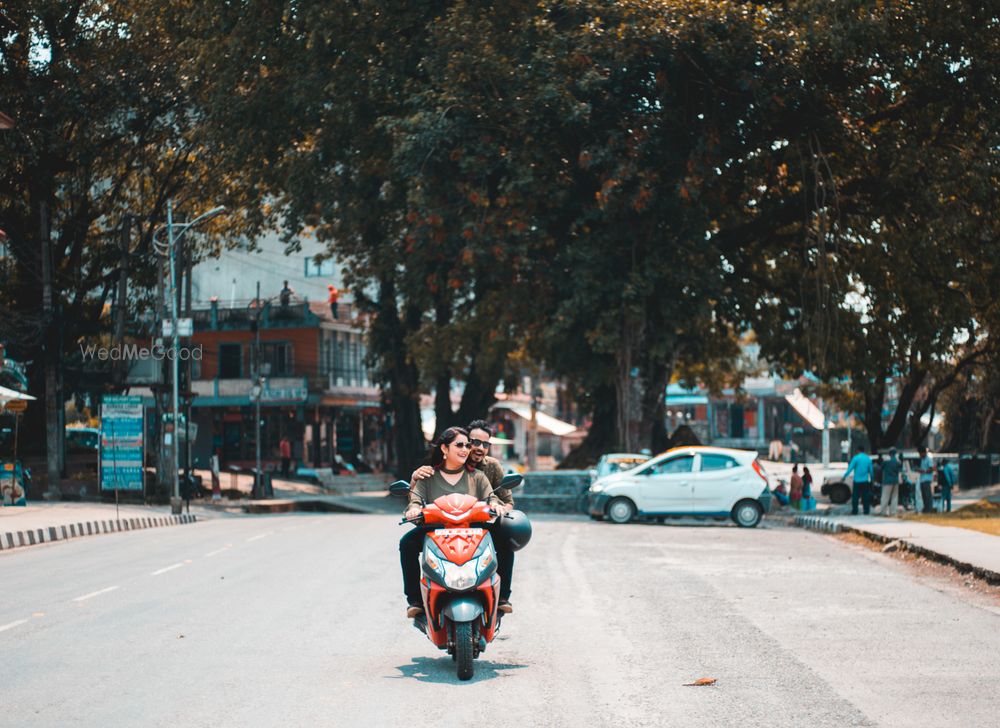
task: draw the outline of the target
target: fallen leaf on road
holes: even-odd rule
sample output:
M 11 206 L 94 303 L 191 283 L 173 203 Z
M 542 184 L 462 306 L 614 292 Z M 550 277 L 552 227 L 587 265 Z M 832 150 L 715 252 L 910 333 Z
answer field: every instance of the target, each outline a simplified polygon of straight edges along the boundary
M 178 639 L 183 639 L 185 637 L 183 634 L 178 636 Z
M 717 678 L 701 678 L 691 683 L 684 684 L 684 686 L 708 686 L 713 685 L 717 682 Z

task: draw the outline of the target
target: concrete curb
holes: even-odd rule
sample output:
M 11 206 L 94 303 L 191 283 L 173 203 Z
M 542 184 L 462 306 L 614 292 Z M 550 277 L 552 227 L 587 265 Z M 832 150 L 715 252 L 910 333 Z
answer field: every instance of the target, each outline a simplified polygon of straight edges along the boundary
M 793 525 L 807 529 L 830 533 L 852 532 L 876 542 L 884 544 L 898 541 L 901 550 L 906 550 L 934 561 L 951 566 L 963 573 L 970 573 L 984 580 L 991 585 L 1000 585 L 1000 573 L 980 566 L 957 559 L 948 555 L 911 542 L 905 539 L 887 536 L 859 527 L 837 522 L 825 517 L 799 515 L 790 520 Z
M 162 516 L 158 517 L 144 517 L 81 522 L 72 524 L 19 531 L 11 531 L 0 533 L 0 551 L 94 535 L 192 523 L 197 521 L 197 515 Z

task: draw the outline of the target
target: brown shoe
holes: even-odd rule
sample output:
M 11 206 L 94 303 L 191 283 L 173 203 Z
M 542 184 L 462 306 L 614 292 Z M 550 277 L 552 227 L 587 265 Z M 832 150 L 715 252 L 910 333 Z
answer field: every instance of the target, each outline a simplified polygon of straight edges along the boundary
M 512 605 L 509 600 L 500 600 L 498 604 L 498 610 L 503 613 L 508 614 L 512 613 L 513 609 Z
M 409 620 L 420 616 L 424 614 L 424 610 L 422 606 L 416 605 L 410 605 L 407 609 L 406 616 Z

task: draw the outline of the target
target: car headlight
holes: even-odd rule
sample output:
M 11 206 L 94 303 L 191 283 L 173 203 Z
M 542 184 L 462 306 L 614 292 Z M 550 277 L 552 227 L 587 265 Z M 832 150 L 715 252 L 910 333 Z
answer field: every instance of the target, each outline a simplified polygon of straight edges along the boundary
M 594 494 L 600 493 L 604 491 L 606 486 L 602 483 L 596 483 L 591 485 L 589 489 L 591 493 L 596 493 Z

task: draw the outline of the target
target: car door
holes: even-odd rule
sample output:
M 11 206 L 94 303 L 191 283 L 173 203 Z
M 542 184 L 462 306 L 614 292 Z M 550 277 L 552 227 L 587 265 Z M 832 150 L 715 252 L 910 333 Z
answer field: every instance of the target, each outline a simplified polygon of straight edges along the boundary
M 735 458 L 721 453 L 700 453 L 699 471 L 692 476 L 692 489 L 693 509 L 700 513 L 728 513 L 734 504 L 745 480 L 746 473 Z
M 692 511 L 692 478 L 695 467 L 695 455 L 688 453 L 681 453 L 657 462 L 645 469 L 639 477 L 641 497 L 640 509 L 647 513 L 686 513 Z

